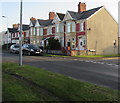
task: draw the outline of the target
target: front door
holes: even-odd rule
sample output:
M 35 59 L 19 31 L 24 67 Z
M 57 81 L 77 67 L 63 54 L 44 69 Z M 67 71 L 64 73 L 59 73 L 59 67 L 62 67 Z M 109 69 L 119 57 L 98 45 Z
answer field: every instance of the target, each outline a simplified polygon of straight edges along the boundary
M 84 42 L 82 37 L 80 37 L 79 40 L 79 50 L 84 50 L 84 46 L 83 48 Z

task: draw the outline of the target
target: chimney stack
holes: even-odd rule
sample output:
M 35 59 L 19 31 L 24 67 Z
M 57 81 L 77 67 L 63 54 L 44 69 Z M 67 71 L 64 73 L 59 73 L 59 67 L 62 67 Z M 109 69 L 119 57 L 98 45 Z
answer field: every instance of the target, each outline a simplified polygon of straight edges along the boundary
M 78 7 L 78 12 L 81 12 L 86 11 L 86 4 L 84 3 L 79 2 Z
M 32 20 L 36 20 L 36 18 L 32 17 L 31 16 L 30 21 Z
M 17 24 L 13 24 L 13 28 L 16 29 L 18 28 L 20 24 L 19 23 Z
M 49 12 L 49 19 L 52 20 L 53 20 L 55 16 L 55 12 Z

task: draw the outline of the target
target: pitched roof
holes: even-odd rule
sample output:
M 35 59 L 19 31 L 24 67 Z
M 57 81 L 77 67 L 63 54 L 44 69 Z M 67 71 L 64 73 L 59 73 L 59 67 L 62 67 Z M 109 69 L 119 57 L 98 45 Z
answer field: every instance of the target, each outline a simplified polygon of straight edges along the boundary
M 8 28 L 9 32 L 9 33 L 13 33 L 18 32 L 18 29 L 13 28 Z M 6 33 L 7 33 L 7 32 L 6 31 Z
M 65 14 L 60 13 L 56 13 L 60 19 L 61 20 L 63 20 L 65 15 Z
M 30 20 L 34 28 L 36 21 L 36 20 Z
M 47 19 L 49 20 L 45 20 L 37 19 L 40 25 L 44 27 L 45 26 L 47 26 L 52 25 L 52 21 L 54 20 Z
M 29 30 L 29 25 L 23 24 L 22 27 L 23 32 L 24 31 Z
M 79 12 L 69 11 L 68 11 L 72 18 L 76 20 L 87 19 L 89 17 L 101 8 L 104 6 L 100 6 L 102 7 L 99 7 L 85 11 L 81 12 L 77 13 Z

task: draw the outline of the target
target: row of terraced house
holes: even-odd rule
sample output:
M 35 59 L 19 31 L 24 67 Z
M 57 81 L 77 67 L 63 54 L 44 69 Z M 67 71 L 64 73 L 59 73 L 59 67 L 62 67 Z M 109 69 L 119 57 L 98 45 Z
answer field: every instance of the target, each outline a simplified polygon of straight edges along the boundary
M 26 39 L 26 34 L 28 34 L 28 31 L 27 33 L 25 32 L 23 33 L 24 37 L 24 41 L 27 41 L 28 43 L 37 44 L 37 45 L 45 47 L 48 43 L 48 39 L 52 37 L 53 37 L 56 39 L 58 39 L 61 45 L 61 52 L 66 52 L 66 54 L 71 55 L 84 55 L 95 54 L 100 55 L 117 54 L 118 52 L 118 25 L 117 23 L 112 16 L 107 10 L 104 6 L 102 6 L 88 10 L 86 10 L 86 4 L 84 3 L 79 2 L 78 6 L 78 10 L 77 12 L 71 11 L 67 11 L 66 14 L 51 12 L 49 12 L 49 19 L 45 20 L 39 19 L 37 19 L 33 17 L 30 20 L 29 29 L 26 29 L 29 31 L 29 35 Z

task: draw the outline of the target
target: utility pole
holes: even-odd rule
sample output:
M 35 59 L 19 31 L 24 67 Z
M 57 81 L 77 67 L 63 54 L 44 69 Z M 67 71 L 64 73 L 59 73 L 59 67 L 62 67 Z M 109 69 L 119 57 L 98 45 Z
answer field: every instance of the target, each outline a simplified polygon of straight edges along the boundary
M 8 23 L 8 17 L 6 16 L 2 16 L 2 17 L 7 19 L 7 44 L 6 47 L 8 51 L 9 38 L 9 34 Z
M 22 0 L 21 0 L 20 7 L 20 33 L 19 42 L 20 46 L 19 57 L 19 65 L 22 66 Z

